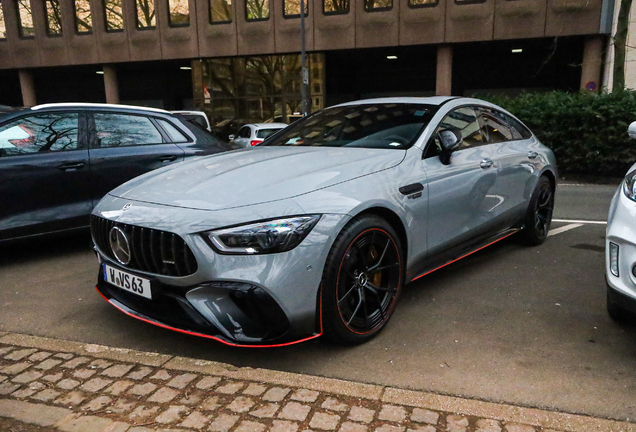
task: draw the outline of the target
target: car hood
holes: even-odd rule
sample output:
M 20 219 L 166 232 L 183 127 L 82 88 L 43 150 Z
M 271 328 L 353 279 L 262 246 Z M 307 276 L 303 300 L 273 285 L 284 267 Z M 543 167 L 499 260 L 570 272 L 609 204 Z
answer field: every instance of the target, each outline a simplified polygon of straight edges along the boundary
M 113 190 L 110 194 L 121 198 L 158 204 L 206 210 L 219 210 L 281 200 L 304 194 L 396 166 L 404 159 L 406 151 L 398 150 L 354 148 L 276 147 L 261 147 L 218 154 L 174 165 L 172 169 L 161 169 L 136 178 Z

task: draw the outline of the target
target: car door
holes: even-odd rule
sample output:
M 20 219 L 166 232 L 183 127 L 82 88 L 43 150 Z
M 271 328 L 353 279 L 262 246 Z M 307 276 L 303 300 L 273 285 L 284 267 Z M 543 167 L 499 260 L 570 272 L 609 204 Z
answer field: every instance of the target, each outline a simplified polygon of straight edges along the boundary
M 234 141 L 236 143 L 242 148 L 249 147 L 249 141 L 252 133 L 250 127 L 246 125 L 247 126 L 244 126 L 238 131 L 237 136 Z
M 496 219 L 499 226 L 503 227 L 508 226 L 519 218 L 520 212 L 526 211 L 527 199 L 524 194 L 528 182 L 534 170 L 531 161 L 533 155 L 528 142 L 507 120 L 507 115 L 495 109 L 487 107 L 478 107 L 479 121 L 497 166 L 497 180 L 492 189 L 490 200 L 492 217 Z M 535 151 L 534 158 L 538 155 Z
M 86 148 L 85 118 L 82 113 L 75 111 L 64 112 L 57 111 L 31 114 L 10 120 L 0 126 L 0 240 L 79 227 L 88 225 L 88 216 L 92 208 L 88 186 L 89 174 L 88 152 Z
M 496 181 L 496 166 L 477 120 L 477 116 L 474 107 L 459 107 L 450 111 L 437 127 L 430 141 L 422 162 L 427 176 L 428 194 L 428 215 L 427 222 L 428 256 L 433 256 L 452 247 L 459 245 L 481 235 L 489 229 L 490 216 L 485 203 Z M 449 164 L 443 164 L 440 158 L 441 146 L 438 135 L 441 130 L 454 130 L 460 133 L 463 141 L 461 147 L 452 153 Z
M 95 205 L 106 193 L 125 182 L 135 177 L 157 168 L 165 166 L 183 160 L 184 152 L 178 145 L 170 141 L 167 135 L 158 128 L 155 120 L 149 116 L 138 114 L 110 112 L 90 112 L 88 119 L 89 131 L 89 151 L 91 196 Z

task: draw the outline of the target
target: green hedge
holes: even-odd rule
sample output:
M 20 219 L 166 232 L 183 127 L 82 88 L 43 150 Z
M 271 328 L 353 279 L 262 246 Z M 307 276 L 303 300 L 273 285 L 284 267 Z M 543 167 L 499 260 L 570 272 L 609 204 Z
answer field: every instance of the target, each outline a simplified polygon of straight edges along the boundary
M 636 160 L 636 140 L 629 139 L 627 132 L 628 125 L 636 119 L 636 91 L 625 91 L 601 94 L 552 92 L 546 93 L 527 93 L 517 97 L 491 96 L 486 99 L 509 110 L 527 125 L 545 145 L 551 148 L 555 153 L 560 173 L 567 173 L 621 177 Z

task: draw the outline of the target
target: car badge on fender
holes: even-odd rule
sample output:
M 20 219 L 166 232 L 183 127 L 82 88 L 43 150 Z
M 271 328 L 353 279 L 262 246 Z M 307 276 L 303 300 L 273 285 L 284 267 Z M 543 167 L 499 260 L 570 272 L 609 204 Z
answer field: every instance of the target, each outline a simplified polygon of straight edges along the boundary
M 132 207 L 133 204 L 132 203 L 128 203 L 126 204 L 122 207 L 122 211 L 125 211 Z
M 110 231 L 109 236 L 109 240 L 110 246 L 114 256 L 120 264 L 125 265 L 129 264 L 131 259 L 131 255 L 130 246 L 126 235 L 121 229 L 117 227 L 113 227 Z

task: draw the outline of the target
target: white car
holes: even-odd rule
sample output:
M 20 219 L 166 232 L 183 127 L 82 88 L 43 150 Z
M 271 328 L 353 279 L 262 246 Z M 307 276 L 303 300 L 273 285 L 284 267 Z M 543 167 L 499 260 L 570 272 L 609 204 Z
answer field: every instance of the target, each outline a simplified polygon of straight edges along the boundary
M 211 132 L 211 126 L 208 118 L 205 112 L 201 111 L 172 111 L 173 114 L 176 114 L 186 119 L 187 120 L 195 123 L 207 130 Z
M 606 270 L 607 292 L 607 309 L 611 318 L 618 322 L 627 322 L 633 320 L 636 316 L 636 232 L 634 228 L 636 209 L 636 163 L 630 167 L 625 178 L 615 193 L 610 206 L 606 234 Z M 636 139 L 636 121 L 628 127 L 629 138 Z
M 286 123 L 256 123 L 252 124 L 246 124 L 240 128 L 236 135 L 229 135 L 230 143 L 236 147 L 243 148 L 248 148 L 256 145 L 260 143 L 269 136 L 288 126 Z

